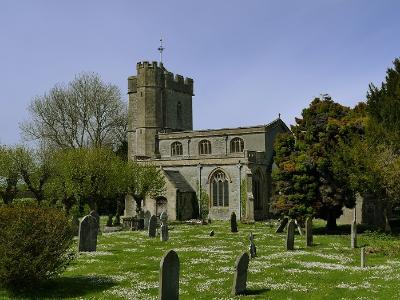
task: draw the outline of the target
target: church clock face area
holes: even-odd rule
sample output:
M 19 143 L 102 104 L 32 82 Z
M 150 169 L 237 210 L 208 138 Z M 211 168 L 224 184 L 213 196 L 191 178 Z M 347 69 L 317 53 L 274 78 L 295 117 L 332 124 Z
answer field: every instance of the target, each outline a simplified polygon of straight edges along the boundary
M 261 220 L 269 217 L 270 173 L 272 162 L 272 145 L 277 133 L 290 131 L 284 122 L 279 118 L 265 125 L 245 127 L 203 130 L 193 130 L 192 102 L 194 81 L 190 78 L 169 72 L 162 62 L 144 62 L 137 63 L 135 75 L 128 78 L 129 113 L 128 149 L 129 158 L 140 163 L 152 163 L 162 168 L 166 183 L 166 192 L 157 199 L 146 199 L 143 209 L 153 214 L 159 214 L 161 210 L 166 211 L 170 220 L 184 220 L 201 217 L 205 208 L 209 218 L 227 220 L 231 215 L 234 211 L 238 219 Z M 128 196 L 126 200 L 127 216 L 135 216 L 135 202 Z M 159 48 L 161 61 L 164 48 L 162 43 Z

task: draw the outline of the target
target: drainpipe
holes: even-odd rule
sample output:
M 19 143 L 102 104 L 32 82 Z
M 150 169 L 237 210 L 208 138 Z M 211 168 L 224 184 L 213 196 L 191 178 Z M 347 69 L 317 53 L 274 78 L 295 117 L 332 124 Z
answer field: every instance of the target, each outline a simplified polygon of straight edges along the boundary
M 239 174 L 238 179 L 239 177 L 239 217 L 240 221 L 242 218 L 242 214 L 241 199 L 242 192 L 241 188 L 242 190 L 241 183 L 241 174 L 242 164 L 240 160 L 239 159 L 238 166 Z
M 199 175 L 199 181 L 198 179 L 199 183 L 198 192 L 199 197 L 198 195 L 199 203 L 198 202 L 199 209 L 199 218 L 203 217 L 201 215 L 201 199 L 202 183 L 201 179 L 202 171 L 202 166 L 200 162 L 198 165 L 199 173 L 198 171 Z

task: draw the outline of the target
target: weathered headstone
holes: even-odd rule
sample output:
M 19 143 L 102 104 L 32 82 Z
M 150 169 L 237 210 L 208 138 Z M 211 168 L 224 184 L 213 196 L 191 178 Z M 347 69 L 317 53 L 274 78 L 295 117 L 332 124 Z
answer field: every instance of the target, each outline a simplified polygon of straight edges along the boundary
M 154 215 L 153 214 L 150 218 L 148 228 L 148 236 L 153 238 L 156 237 L 157 220 L 156 216 Z
M 354 208 L 354 216 L 353 220 L 351 224 L 351 248 L 353 248 L 353 249 L 357 247 L 357 232 L 356 215 L 356 208 Z
M 302 236 L 303 234 L 302 229 L 298 221 L 296 220 L 295 219 L 295 224 L 300 235 Z
M 242 254 L 237 257 L 235 264 L 235 270 L 233 284 L 232 291 L 232 295 L 237 295 L 244 294 L 246 290 L 247 284 L 247 276 L 249 260 L 249 256 L 248 253 L 244 252 Z
M 252 233 L 253 232 L 250 232 L 249 239 L 250 243 L 249 248 L 250 256 L 251 258 L 255 258 L 257 256 L 256 251 L 256 247 L 254 241 L 254 237 Z
M 286 246 L 286 250 L 294 250 L 294 239 L 295 223 L 293 219 L 291 219 L 288 223 L 287 229 Z
M 90 215 L 95 218 L 97 223 L 98 229 L 98 234 L 101 233 L 100 230 L 100 217 L 98 213 L 94 210 L 93 210 L 91 211 L 90 211 L 89 215 Z
M 159 300 L 175 300 L 179 299 L 179 271 L 180 267 L 179 258 L 177 254 L 174 250 L 170 250 L 165 254 L 160 263 L 159 291 Z
M 362 268 L 366 267 L 366 254 L 365 247 L 363 247 L 361 248 L 360 259 L 360 263 Z
M 232 212 L 230 220 L 231 230 L 231 232 L 235 233 L 238 232 L 237 223 L 236 216 L 235 212 Z
M 93 216 L 89 215 L 85 216 L 85 218 L 84 216 L 79 225 L 79 234 L 78 251 L 81 252 L 89 252 L 96 251 L 97 241 L 98 228 L 98 224 L 96 220 Z
M 289 219 L 286 217 L 284 217 L 280 223 L 278 227 L 275 232 L 276 233 L 282 233 L 287 224 Z
M 215 235 L 215 234 L 214 230 L 211 230 L 209 234 L 210 237 L 211 235 L 211 237 Z
M 148 211 L 146 211 L 144 215 L 144 229 L 147 230 L 149 226 L 149 222 L 151 217 L 151 213 Z
M 306 246 L 309 247 L 311 247 L 313 243 L 313 234 L 312 229 L 313 225 L 312 223 L 312 219 L 313 218 L 309 217 L 306 219 L 305 230 Z
M 167 241 L 169 239 L 168 230 L 167 222 L 168 216 L 166 212 L 162 212 L 160 216 L 161 224 L 160 231 L 161 229 L 160 240 L 163 241 Z

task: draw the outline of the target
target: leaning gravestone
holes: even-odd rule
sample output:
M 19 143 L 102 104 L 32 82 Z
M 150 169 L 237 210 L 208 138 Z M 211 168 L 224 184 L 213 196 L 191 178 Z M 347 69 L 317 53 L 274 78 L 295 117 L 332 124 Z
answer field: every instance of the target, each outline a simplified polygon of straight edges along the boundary
M 231 228 L 231 232 L 235 233 L 238 232 L 237 223 L 236 216 L 235 212 L 232 212 L 230 220 Z
M 177 254 L 174 250 L 170 250 L 165 254 L 160 263 L 159 291 L 159 300 L 175 300 L 179 299 L 179 271 L 180 267 L 179 258 Z
M 249 255 L 245 252 L 244 252 L 240 255 L 239 255 L 235 263 L 235 269 L 233 285 L 232 290 L 232 295 L 237 295 L 244 294 L 246 290 L 247 280 L 247 275 L 249 260 Z
M 161 224 L 161 226 L 160 231 L 161 229 L 160 240 L 163 241 L 167 241 L 169 239 L 168 230 L 167 222 L 168 216 L 166 212 L 162 212 L 160 216 Z
M 302 229 L 298 221 L 296 220 L 295 219 L 295 224 L 300 235 L 302 236 L 303 234 Z
M 294 239 L 295 223 L 293 219 L 291 219 L 288 224 L 287 229 L 286 246 L 286 250 L 294 250 Z
M 144 215 L 144 229 L 147 230 L 149 226 L 149 222 L 151 217 L 151 213 L 148 211 L 146 211 Z
M 313 242 L 312 223 L 312 219 L 313 218 L 309 217 L 306 219 L 305 230 L 306 246 L 309 247 L 311 247 Z
M 257 256 L 256 251 L 256 247 L 254 243 L 254 237 L 251 231 L 249 237 L 250 243 L 249 248 L 250 256 L 251 258 L 255 258 Z
M 276 233 L 282 233 L 288 222 L 288 218 L 286 217 L 284 217 L 280 223 L 278 227 L 275 232 Z
M 98 228 L 98 224 L 96 220 L 93 216 L 89 215 L 86 215 L 81 221 L 79 227 L 79 234 L 78 251 L 81 252 L 89 252 L 96 251 L 97 241 Z
M 149 221 L 148 230 L 148 236 L 153 238 L 156 237 L 157 220 L 157 219 L 155 215 L 152 215 Z

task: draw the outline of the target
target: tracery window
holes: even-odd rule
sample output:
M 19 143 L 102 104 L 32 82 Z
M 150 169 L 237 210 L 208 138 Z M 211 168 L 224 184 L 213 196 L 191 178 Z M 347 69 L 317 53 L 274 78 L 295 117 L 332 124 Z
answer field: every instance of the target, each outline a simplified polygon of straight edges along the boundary
M 183 155 L 183 148 L 181 143 L 179 142 L 175 142 L 171 144 L 171 156 L 178 156 Z
M 211 192 L 212 204 L 213 206 L 228 207 L 229 205 L 229 184 L 226 176 L 224 172 L 219 170 L 213 175 L 213 176 L 211 180 Z
M 243 152 L 244 148 L 244 143 L 243 139 L 237 137 L 233 139 L 232 139 L 230 143 L 230 145 L 231 153 L 242 152 Z
M 211 142 L 207 140 L 203 140 L 199 142 L 199 154 L 202 155 L 207 154 L 211 154 Z

